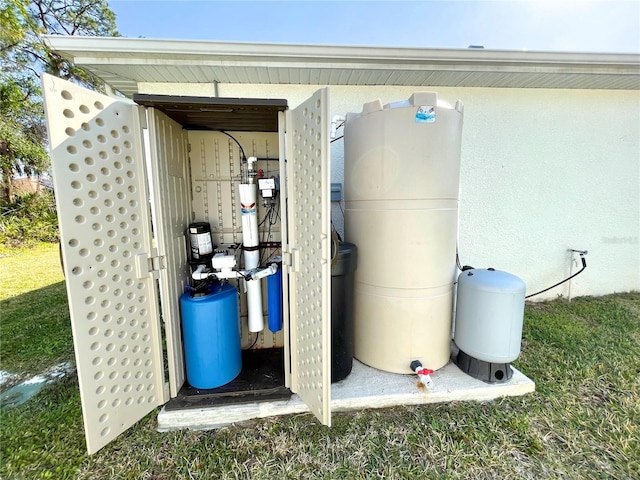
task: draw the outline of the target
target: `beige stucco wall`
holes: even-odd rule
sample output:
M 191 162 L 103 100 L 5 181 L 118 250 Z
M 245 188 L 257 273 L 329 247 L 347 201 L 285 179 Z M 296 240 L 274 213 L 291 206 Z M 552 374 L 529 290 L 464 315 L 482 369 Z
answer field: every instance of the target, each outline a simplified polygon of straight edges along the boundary
M 406 99 L 416 90 L 436 90 L 442 99 L 452 104 L 460 98 L 465 105 L 461 169 L 459 244 L 461 262 L 478 267 L 493 267 L 511 272 L 524 279 L 530 292 L 540 290 L 568 276 L 572 264 L 568 248 L 588 249 L 588 269 L 571 282 L 538 297 L 593 295 L 640 289 L 640 93 L 636 91 L 519 89 L 331 86 L 331 115 L 361 110 L 362 103 L 379 98 L 384 102 Z M 219 96 L 231 97 L 285 98 L 293 108 L 320 86 L 219 84 Z M 213 86 L 197 84 L 140 84 L 140 93 L 213 96 Z M 343 153 L 341 141 L 332 144 L 332 181 L 341 182 L 343 178 Z M 333 210 L 334 223 L 342 230 L 341 211 L 335 206 Z

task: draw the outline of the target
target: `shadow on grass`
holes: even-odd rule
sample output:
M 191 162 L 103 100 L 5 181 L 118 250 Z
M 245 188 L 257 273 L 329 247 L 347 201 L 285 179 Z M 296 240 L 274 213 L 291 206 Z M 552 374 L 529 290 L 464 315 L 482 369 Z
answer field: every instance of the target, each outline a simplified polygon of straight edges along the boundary
M 72 361 L 74 357 L 71 328 L 64 280 L 63 281 L 0 301 L 1 320 L 0 325 L 1 332 L 0 341 L 0 369 L 22 375 L 37 374 L 57 363 Z
M 45 387 L 41 392 L 28 402 L 18 407 L 0 412 L 0 422 L 2 430 L 0 437 L 0 478 L 54 478 L 58 479 L 75 478 L 77 469 L 86 458 L 80 402 L 79 397 L 77 375 L 74 373 L 65 378 Z

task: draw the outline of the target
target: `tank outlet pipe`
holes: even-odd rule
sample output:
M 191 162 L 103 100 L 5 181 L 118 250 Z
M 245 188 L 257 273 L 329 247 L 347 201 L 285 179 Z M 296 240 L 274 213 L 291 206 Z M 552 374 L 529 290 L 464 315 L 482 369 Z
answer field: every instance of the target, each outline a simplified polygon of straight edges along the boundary
M 192 278 L 195 280 L 202 280 L 207 278 L 212 275 L 212 272 L 205 272 L 206 266 L 207 265 L 201 264 L 200 264 L 192 274 Z
M 277 264 L 273 263 L 267 267 L 263 269 L 255 269 L 250 272 L 245 273 L 250 276 L 251 280 L 259 280 L 266 277 L 273 275 L 277 272 L 278 269 Z
M 419 360 L 413 360 L 410 365 L 411 370 L 417 374 L 420 380 L 427 388 L 431 388 L 433 385 L 433 381 L 430 375 L 434 373 L 434 370 L 424 368 Z
M 247 159 L 248 173 L 248 180 L 249 184 L 253 184 L 254 183 L 254 179 L 257 174 L 257 172 L 254 168 L 254 164 L 258 161 L 258 157 L 248 157 Z
M 245 269 L 249 271 L 257 268 L 259 264 L 259 242 L 256 197 L 256 185 L 252 182 L 252 178 L 250 173 L 250 184 L 239 184 L 239 192 L 241 208 L 244 259 Z M 249 331 L 254 333 L 264 330 L 264 321 L 262 307 L 262 301 L 261 282 L 257 281 L 248 281 L 247 286 L 248 322 Z M 249 162 L 249 168 L 251 174 L 254 162 Z

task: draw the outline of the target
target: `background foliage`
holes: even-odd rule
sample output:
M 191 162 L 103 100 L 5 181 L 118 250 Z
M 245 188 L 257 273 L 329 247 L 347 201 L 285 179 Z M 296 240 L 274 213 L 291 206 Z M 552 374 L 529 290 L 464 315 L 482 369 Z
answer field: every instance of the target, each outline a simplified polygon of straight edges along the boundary
M 58 233 L 54 199 L 52 193 L 15 195 L 11 180 L 16 176 L 38 176 L 48 171 L 50 162 L 46 149 L 47 145 L 43 103 L 40 88 L 39 76 L 43 71 L 101 91 L 104 87 L 101 80 L 55 53 L 47 45 L 44 34 L 69 35 L 118 36 L 114 13 L 109 9 L 106 0 L 0 0 L 0 247 L 30 246 L 39 241 L 53 242 L 58 240 Z

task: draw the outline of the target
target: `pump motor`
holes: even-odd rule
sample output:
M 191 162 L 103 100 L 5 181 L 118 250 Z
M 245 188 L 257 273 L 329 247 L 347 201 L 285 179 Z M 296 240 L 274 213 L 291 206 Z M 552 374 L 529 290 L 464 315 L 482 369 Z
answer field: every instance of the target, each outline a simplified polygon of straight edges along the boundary
M 197 222 L 189 225 L 188 228 L 189 255 L 189 262 L 192 264 L 208 264 L 214 254 L 213 244 L 210 225 L 206 222 Z

